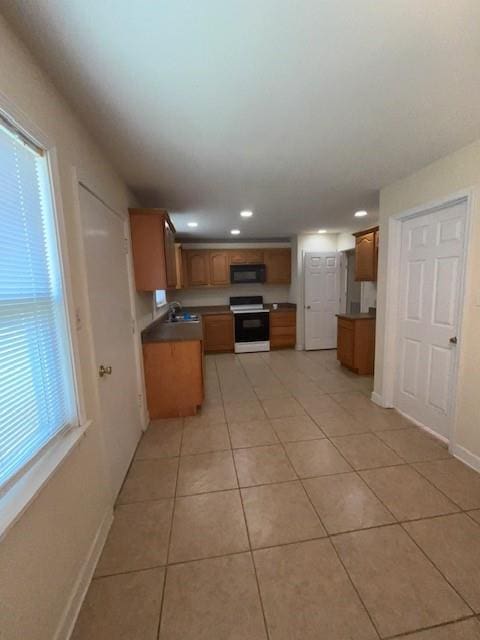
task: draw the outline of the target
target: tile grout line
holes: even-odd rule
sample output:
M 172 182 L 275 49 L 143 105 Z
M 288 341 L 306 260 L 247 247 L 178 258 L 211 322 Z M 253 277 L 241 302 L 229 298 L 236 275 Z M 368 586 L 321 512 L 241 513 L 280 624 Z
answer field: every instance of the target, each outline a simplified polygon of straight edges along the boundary
M 167 584 L 168 564 L 170 553 L 174 518 L 176 506 L 176 500 L 180 467 L 180 455 L 179 455 L 176 476 L 170 525 L 167 547 L 166 562 L 164 580 L 161 602 L 160 606 L 157 630 L 157 639 L 160 640 L 161 627 Z M 179 449 L 179 453 L 181 455 L 185 425 L 185 421 L 182 417 L 182 426 Z
M 240 486 L 237 467 L 232 448 L 231 454 L 237 482 L 239 495 L 241 504 L 247 538 L 249 549 L 249 553 L 254 573 L 256 583 L 260 606 L 262 613 L 264 628 L 267 640 L 270 638 L 266 615 L 258 577 L 257 570 L 255 563 L 248 524 L 244 505 L 242 492 Z M 232 444 L 230 430 L 227 421 L 227 431 L 231 446 Z M 222 395 L 222 405 L 225 413 L 224 399 Z M 216 368 L 218 364 L 215 362 Z M 217 376 L 218 374 L 218 367 L 217 369 Z
M 307 499 L 319 521 L 324 531 L 327 535 L 324 537 L 318 539 L 326 539 L 341 564 L 348 579 L 359 599 L 359 601 L 379 638 L 380 634 L 371 616 L 352 579 L 339 555 L 335 546 L 331 541 L 326 527 L 324 523 L 310 498 L 310 497 L 290 458 L 286 449 L 283 443 L 281 443 L 285 454 L 302 488 Z M 300 542 L 307 542 L 305 541 L 296 541 L 296 545 Z

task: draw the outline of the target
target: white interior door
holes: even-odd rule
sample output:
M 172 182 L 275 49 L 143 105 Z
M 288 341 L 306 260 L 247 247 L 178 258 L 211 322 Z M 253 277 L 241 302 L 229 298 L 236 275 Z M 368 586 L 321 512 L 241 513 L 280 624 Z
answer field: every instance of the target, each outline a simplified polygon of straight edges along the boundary
M 400 410 L 445 438 L 449 439 L 449 427 L 452 407 L 456 353 L 455 340 L 458 330 L 460 296 L 462 288 L 466 210 L 466 202 L 457 204 L 406 220 L 402 225 L 402 242 L 400 272 L 402 274 L 399 303 L 398 350 L 398 365 L 396 391 L 396 405 Z
M 79 185 L 83 237 L 86 256 L 89 297 L 97 371 L 101 365 L 112 368 L 111 373 L 98 378 L 98 384 L 103 424 L 105 449 L 113 496 L 117 495 L 125 476 L 141 432 L 141 421 L 138 397 L 137 374 L 127 258 L 125 249 L 126 221 L 112 211 L 83 187 Z
M 336 315 L 339 311 L 340 254 L 335 252 L 329 253 L 320 253 L 306 252 L 304 259 L 305 287 L 305 346 L 306 350 L 321 349 L 337 348 L 337 320 Z

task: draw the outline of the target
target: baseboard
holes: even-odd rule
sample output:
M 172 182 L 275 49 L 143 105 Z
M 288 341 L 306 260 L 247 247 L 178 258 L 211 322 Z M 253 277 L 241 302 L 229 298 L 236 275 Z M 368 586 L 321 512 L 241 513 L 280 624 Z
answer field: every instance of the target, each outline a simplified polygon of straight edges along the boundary
M 453 455 L 475 471 L 480 472 L 480 457 L 474 454 L 467 449 L 459 445 L 453 445 L 451 451 L 452 455 Z
M 68 640 L 71 636 L 82 604 L 85 597 L 107 537 L 113 520 L 113 512 L 111 508 L 108 508 L 97 531 L 82 568 L 76 580 L 56 632 L 54 636 L 54 640 Z
M 371 397 L 372 402 L 378 405 L 383 408 L 393 408 L 391 404 L 385 402 L 384 398 L 379 394 L 376 392 L 372 392 Z
M 303 351 L 304 349 L 304 345 L 299 343 L 297 343 L 295 347 L 295 350 L 299 351 Z

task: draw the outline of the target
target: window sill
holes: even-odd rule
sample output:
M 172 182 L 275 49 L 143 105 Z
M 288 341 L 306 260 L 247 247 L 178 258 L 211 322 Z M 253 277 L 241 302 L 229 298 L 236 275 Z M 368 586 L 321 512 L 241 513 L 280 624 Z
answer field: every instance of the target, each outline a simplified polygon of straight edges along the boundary
M 89 428 L 91 421 L 87 421 L 84 425 L 72 429 L 41 456 L 30 469 L 15 482 L 0 499 L 0 542 L 8 532 L 24 513 L 50 479 L 57 469 L 73 450 Z

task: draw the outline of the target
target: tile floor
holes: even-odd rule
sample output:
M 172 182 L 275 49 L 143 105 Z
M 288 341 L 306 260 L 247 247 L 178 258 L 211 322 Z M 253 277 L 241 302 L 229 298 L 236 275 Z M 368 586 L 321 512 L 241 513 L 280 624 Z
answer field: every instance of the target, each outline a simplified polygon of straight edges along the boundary
M 206 357 L 206 402 L 198 417 L 153 422 L 143 437 L 119 497 L 112 527 L 73 634 L 73 640 L 368 640 L 393 637 L 414 640 L 480 640 L 480 476 L 449 455 L 445 447 L 394 412 L 381 409 L 370 403 L 371 379 L 357 377 L 338 367 L 334 352 L 286 352 Z

